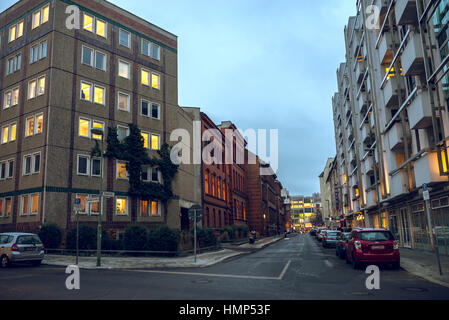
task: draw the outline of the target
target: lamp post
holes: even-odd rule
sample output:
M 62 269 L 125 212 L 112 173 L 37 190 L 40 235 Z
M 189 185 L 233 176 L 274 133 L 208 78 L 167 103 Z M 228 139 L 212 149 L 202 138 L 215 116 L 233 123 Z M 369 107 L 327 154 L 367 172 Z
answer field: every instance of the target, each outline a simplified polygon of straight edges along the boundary
M 94 136 L 95 135 L 101 136 L 101 146 L 100 169 L 100 175 L 99 198 L 99 212 L 98 217 L 97 240 L 97 267 L 101 267 L 101 251 L 102 229 L 102 204 L 103 182 L 103 172 L 104 164 L 103 166 L 104 159 L 103 154 L 104 156 L 104 130 L 101 128 L 93 128 L 91 132 Z

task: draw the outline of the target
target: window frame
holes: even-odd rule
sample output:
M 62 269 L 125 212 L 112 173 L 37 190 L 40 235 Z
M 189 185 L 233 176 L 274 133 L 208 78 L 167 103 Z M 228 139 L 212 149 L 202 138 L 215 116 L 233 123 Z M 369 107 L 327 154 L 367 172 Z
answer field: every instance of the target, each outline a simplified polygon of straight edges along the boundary
M 155 72 L 152 71 L 151 74 L 151 88 L 157 90 L 161 90 L 160 85 L 161 87 L 161 75 L 159 73 Z M 156 75 L 158 78 L 158 86 L 157 88 L 153 86 L 153 75 Z
M 129 174 L 127 168 L 127 161 L 117 160 L 116 161 L 116 180 L 129 180 Z M 125 164 L 126 176 L 126 178 L 119 177 L 119 163 L 121 164 Z
M 27 154 L 23 156 L 22 166 L 22 176 L 30 176 L 35 174 L 39 174 L 41 166 L 40 165 L 41 159 L 40 157 L 41 153 L 40 151 L 32 154 Z M 30 158 L 30 172 L 28 173 L 26 173 L 26 159 L 29 158 Z M 39 171 L 36 171 L 35 164 L 37 155 L 39 155 Z
M 130 112 L 131 107 L 130 105 L 131 103 L 130 96 L 131 98 L 130 94 L 124 93 L 126 92 L 118 91 L 117 96 L 117 110 L 125 112 Z M 123 95 L 127 97 L 127 110 L 124 110 L 120 109 L 120 95 Z
M 13 74 L 21 69 L 22 61 L 22 53 L 18 53 L 9 58 L 7 58 L 5 59 L 6 65 L 6 74 L 7 76 Z M 12 61 L 13 70 L 12 71 L 10 67 L 11 61 Z
M 118 66 L 117 70 L 118 72 L 117 76 L 120 78 L 128 80 L 131 80 L 131 63 L 126 61 L 122 59 L 118 59 Z M 128 66 L 128 70 L 127 77 L 120 75 L 120 64 L 126 65 Z
M 128 197 L 115 197 L 115 204 L 114 209 L 116 217 L 117 216 L 129 216 L 129 204 Z M 119 199 L 124 200 L 125 200 L 125 213 L 123 214 L 118 214 L 117 209 L 117 202 Z
M 14 42 L 22 37 L 24 33 L 24 28 L 25 26 L 24 21 L 26 20 L 23 19 L 8 27 L 8 43 Z M 11 29 L 14 28 L 14 36 L 12 40 L 11 36 Z M 19 25 L 22 25 L 22 31 L 20 35 L 18 34 L 20 33 L 19 30 L 20 30 Z
M 47 56 L 47 51 L 48 45 L 47 40 L 43 40 L 30 47 L 30 64 L 33 64 L 38 62 L 46 58 Z M 37 48 L 37 55 L 36 60 L 34 60 L 33 49 L 36 48 Z M 43 49 L 42 51 L 43 46 L 44 42 L 46 47 L 45 54 L 45 56 L 43 56 Z
M 80 176 L 90 176 L 90 165 L 91 159 L 90 155 L 82 154 L 77 154 L 77 175 Z M 86 159 L 86 173 L 80 172 L 80 159 L 82 158 Z
M 50 13 L 49 15 L 50 9 L 50 4 L 48 4 L 35 11 L 31 14 L 32 17 L 31 30 L 34 30 L 48 22 L 50 19 Z M 44 11 L 47 7 L 48 9 L 48 17 L 46 21 L 42 21 L 44 20 Z M 39 11 L 39 21 L 37 25 L 35 23 L 35 16 Z
M 119 28 L 118 37 L 118 44 L 123 47 L 130 49 L 131 49 L 132 40 L 131 37 L 131 33 L 121 28 Z M 128 44 L 126 45 L 122 44 L 121 41 L 121 34 L 122 32 L 127 34 L 128 36 Z

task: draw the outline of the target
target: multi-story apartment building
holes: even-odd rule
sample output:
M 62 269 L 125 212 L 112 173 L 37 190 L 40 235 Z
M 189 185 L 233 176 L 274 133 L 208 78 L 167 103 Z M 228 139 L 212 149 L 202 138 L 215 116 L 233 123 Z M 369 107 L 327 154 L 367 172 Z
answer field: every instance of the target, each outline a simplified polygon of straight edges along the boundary
M 291 208 L 290 212 L 292 229 L 296 231 L 312 228 L 313 226 L 313 220 L 317 210 L 321 206 L 317 206 L 318 203 L 316 198 L 312 197 L 308 197 L 301 195 L 297 196 L 290 196 Z
M 97 129 L 117 128 L 119 141 L 129 134 L 128 124 L 133 124 L 141 130 L 145 147 L 151 157 L 158 157 L 157 152 L 168 139 L 173 128 L 184 128 L 192 133 L 192 118 L 178 107 L 177 68 L 177 37 L 170 33 L 106 1 L 22 0 L 0 14 L 1 59 L 0 68 L 1 105 L 0 112 L 1 145 L 0 154 L 0 230 L 22 230 L 35 231 L 44 223 L 56 223 L 65 229 L 73 225 L 75 218 L 73 211 L 75 198 L 82 199 L 81 222 L 95 224 L 98 218 L 99 202 L 87 202 L 91 195 L 99 195 L 100 181 L 103 176 L 102 189 L 114 193 L 114 197 L 104 199 L 102 220 L 105 228 L 114 233 L 119 232 L 130 223 L 138 222 L 149 225 L 165 223 L 175 228 L 180 228 L 182 219 L 188 218 L 188 208 L 201 200 L 193 188 L 195 177 L 194 166 L 181 165 L 172 185 L 175 197 L 165 204 L 156 198 L 150 201 L 129 197 L 129 183 L 125 162 L 108 158 L 102 167 L 101 159 L 91 156 L 91 150 L 102 137 L 92 132 Z M 141 178 L 146 181 L 160 183 L 162 179 L 157 168 L 147 167 Z M 78 13 L 67 9 L 70 4 L 78 7 L 80 27 L 68 28 L 67 20 L 76 21 L 65 12 Z
M 343 199 L 341 212 L 352 226 L 388 227 L 395 233 L 403 246 L 415 248 L 430 249 L 430 234 L 427 226 L 426 209 L 422 193 L 423 187 L 429 186 L 431 201 L 430 212 L 442 252 L 449 253 L 449 203 L 447 139 L 449 127 L 447 90 L 448 70 L 447 34 L 449 5 L 448 1 L 408 0 L 377 0 L 373 1 L 357 1 L 357 15 L 350 18 L 345 30 L 346 60 L 337 70 L 338 90 L 333 99 L 333 107 L 337 154 L 336 160 L 339 173 L 339 186 Z M 373 25 L 371 4 L 377 6 L 380 15 L 378 25 Z

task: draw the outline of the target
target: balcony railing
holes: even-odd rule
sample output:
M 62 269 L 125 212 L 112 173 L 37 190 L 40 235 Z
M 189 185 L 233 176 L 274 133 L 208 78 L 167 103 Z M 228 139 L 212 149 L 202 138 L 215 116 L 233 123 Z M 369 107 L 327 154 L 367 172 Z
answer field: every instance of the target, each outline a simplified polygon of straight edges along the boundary
M 407 108 L 407 112 L 409 120 L 410 127 L 413 129 L 423 129 L 429 127 L 432 123 L 432 109 L 431 109 L 429 92 L 426 90 L 418 90 L 416 95 L 412 102 Z
M 430 152 L 425 154 L 414 162 L 414 171 L 416 186 L 420 186 L 425 183 L 425 184 L 429 184 L 434 182 L 438 182 L 447 181 L 447 177 L 444 175 L 440 176 L 440 172 L 437 153 L 433 152 Z
M 399 84 L 397 76 L 393 76 L 387 81 L 383 90 L 384 96 L 385 107 L 387 108 L 395 106 L 399 107 L 398 106 L 399 101 L 398 98 Z
M 379 52 L 380 64 L 383 65 L 389 65 L 391 62 L 394 56 L 393 42 L 392 38 L 392 34 L 389 32 L 385 32 L 382 37 L 382 39 L 379 46 Z
M 402 148 L 403 146 L 403 136 L 402 125 L 400 122 L 396 122 L 390 129 L 387 133 L 390 149 L 390 150 L 395 151 Z
M 418 20 L 416 4 L 416 0 L 396 0 L 395 9 L 396 22 L 398 25 L 415 24 Z
M 408 39 L 401 56 L 401 60 L 403 69 L 404 76 L 416 76 L 422 74 L 424 71 L 424 63 L 422 45 L 421 36 L 417 33 L 412 31 L 409 35 Z

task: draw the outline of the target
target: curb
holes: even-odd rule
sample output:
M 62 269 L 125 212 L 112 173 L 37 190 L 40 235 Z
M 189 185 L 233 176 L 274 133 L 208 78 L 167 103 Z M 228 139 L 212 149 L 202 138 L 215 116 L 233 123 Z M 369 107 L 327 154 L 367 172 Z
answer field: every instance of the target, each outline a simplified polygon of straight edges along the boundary
M 414 266 L 417 264 L 412 261 L 408 259 L 404 258 L 401 258 L 401 267 L 407 272 L 421 278 L 433 283 L 436 284 L 449 288 L 449 283 L 447 282 L 441 281 L 418 270 L 417 269 L 409 266 Z

